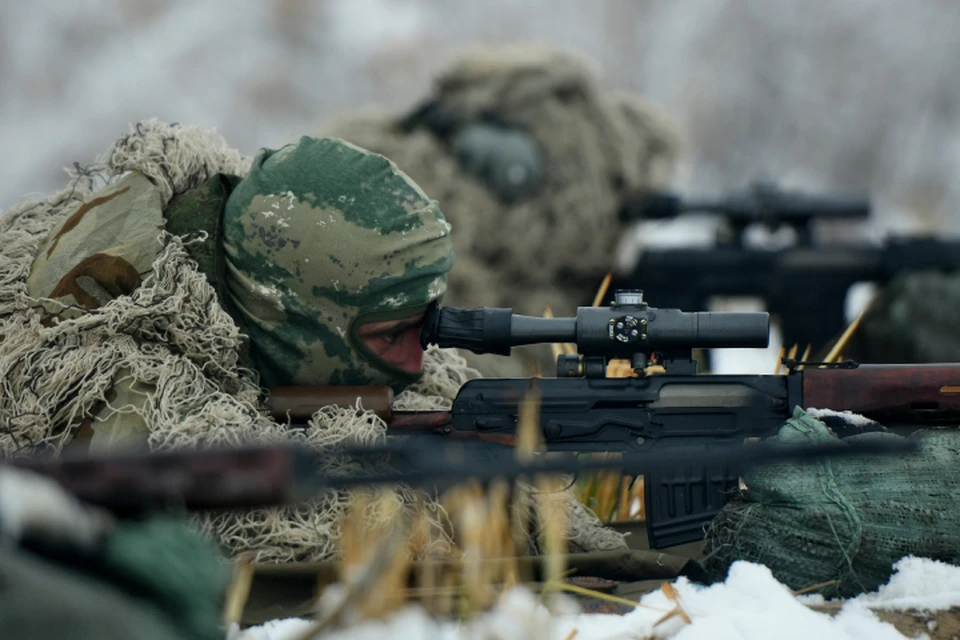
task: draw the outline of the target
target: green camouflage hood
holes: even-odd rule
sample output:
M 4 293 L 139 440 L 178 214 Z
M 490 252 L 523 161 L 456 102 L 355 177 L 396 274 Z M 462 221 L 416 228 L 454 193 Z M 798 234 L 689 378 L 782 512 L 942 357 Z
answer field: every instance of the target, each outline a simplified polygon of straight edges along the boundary
M 297 385 L 355 385 L 388 384 L 399 390 L 419 377 L 380 360 L 358 339 L 357 330 L 362 324 L 404 318 L 420 312 L 445 292 L 447 275 L 454 261 L 449 227 L 437 205 L 390 160 L 335 138 L 303 137 L 298 143 L 275 150 L 263 150 L 254 161 L 249 175 L 237 185 L 226 204 L 223 223 L 229 297 L 251 337 L 251 353 L 264 386 Z

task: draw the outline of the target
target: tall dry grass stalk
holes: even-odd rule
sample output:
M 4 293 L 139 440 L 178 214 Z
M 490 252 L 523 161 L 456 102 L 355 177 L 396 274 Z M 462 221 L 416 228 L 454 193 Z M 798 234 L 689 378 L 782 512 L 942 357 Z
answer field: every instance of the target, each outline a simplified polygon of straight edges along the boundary
M 476 481 L 466 482 L 446 491 L 440 498 L 456 545 L 452 547 L 435 544 L 436 536 L 423 509 L 404 509 L 395 491 L 363 488 L 353 491 L 347 513 L 341 524 L 341 552 L 338 579 L 346 588 L 346 595 L 336 608 L 299 640 L 315 637 L 320 632 L 343 622 L 384 617 L 414 599 L 432 613 L 466 618 L 490 608 L 509 586 L 532 581 L 533 564 L 517 560 L 528 553 L 534 513 L 538 513 L 539 545 L 542 552 L 543 583 L 555 584 L 565 579 L 568 519 L 565 497 L 566 482 L 559 476 L 539 476 L 530 480 L 535 491 L 518 491 L 516 485 L 500 479 L 483 486 Z M 539 380 L 532 379 L 529 391 L 521 403 L 515 455 L 525 460 L 542 453 L 542 439 L 539 426 Z
M 645 509 L 643 503 L 643 476 L 632 477 L 613 472 L 587 474 L 586 479 L 575 484 L 574 491 L 580 502 L 592 509 L 603 522 L 621 522 L 645 518 Z M 629 360 L 613 359 L 608 362 L 606 374 L 611 378 L 639 377 Z M 593 306 L 599 306 L 606 297 L 613 275 L 608 273 L 600 285 L 593 301 Z M 655 364 L 645 368 L 644 375 L 657 375 L 665 373 L 665 368 Z M 639 501 L 639 506 L 635 511 L 632 506 Z M 632 488 L 640 486 L 639 494 Z

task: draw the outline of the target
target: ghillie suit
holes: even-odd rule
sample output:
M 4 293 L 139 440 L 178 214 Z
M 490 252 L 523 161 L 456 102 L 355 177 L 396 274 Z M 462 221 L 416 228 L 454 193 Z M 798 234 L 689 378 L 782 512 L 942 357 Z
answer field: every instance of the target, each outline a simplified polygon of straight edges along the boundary
M 223 189 L 233 189 L 250 171 L 251 161 L 219 143 L 210 132 L 151 121 L 138 124 L 94 166 L 75 173 L 69 187 L 40 201 L 22 204 L 2 216 L 0 259 L 0 454 L 11 457 L 41 450 L 56 454 L 78 441 L 111 449 L 144 436 L 152 449 L 292 440 L 324 446 L 347 440 L 372 443 L 385 439 L 386 425 L 372 413 L 359 409 L 327 408 L 317 413 L 306 430 L 291 430 L 271 420 L 264 409 L 254 363 L 264 357 L 248 350 L 247 336 L 224 306 L 218 259 L 207 240 L 225 233 L 219 227 L 190 229 L 198 211 L 225 207 Z M 303 506 L 200 516 L 197 523 L 232 553 L 251 551 L 258 561 L 324 560 L 337 556 L 337 527 L 350 498 L 346 493 L 330 492 Z M 454 351 L 433 350 L 426 353 L 423 377 L 397 396 L 397 406 L 407 409 L 446 409 L 462 383 L 476 375 Z M 571 508 L 582 514 L 571 527 L 572 548 L 601 549 L 624 547 L 623 538 L 601 527 L 570 495 Z M 76 264 L 56 263 L 59 250 L 81 232 L 91 245 L 70 244 Z M 423 493 L 399 487 L 398 494 L 406 508 L 413 509 Z M 268 286 L 250 304 L 284 304 Z M 439 531 L 446 517 L 436 502 L 427 500 L 428 511 Z M 31 286 L 47 287 L 44 298 L 31 294 Z M 286 335 L 296 345 L 297 335 L 278 333 L 278 341 Z M 295 361 L 287 375 L 299 376 Z M 450 538 L 440 535 L 436 544 L 445 544 Z M 230 268 L 243 269 L 242 259 Z
M 319 134 L 337 136 L 387 156 L 437 200 L 456 231 L 453 238 L 459 267 L 451 273 L 446 301 L 450 305 L 512 307 L 519 313 L 541 315 L 548 304 L 556 314 L 573 315 L 577 306 L 590 303 L 604 275 L 613 268 L 616 248 L 629 229 L 617 216 L 625 201 L 652 187 L 665 187 L 672 176 L 680 147 L 672 123 L 637 97 L 604 92 L 589 67 L 569 54 L 535 46 L 499 46 L 470 49 L 437 77 L 431 98 L 412 114 L 357 113 L 333 118 L 320 124 Z M 466 357 L 486 374 L 502 371 L 505 359 Z M 555 367 L 545 348 L 537 351 L 544 375 L 552 375 Z
M 843 351 L 844 357 L 863 363 L 901 363 L 960 362 L 960 337 L 957 332 L 960 325 L 960 275 L 931 272 L 902 274 L 879 292 L 866 311 L 860 325 Z
M 825 584 L 819 592 L 828 597 L 849 597 L 874 590 L 889 580 L 896 562 L 909 555 L 960 564 L 960 537 L 954 517 L 960 508 L 960 434 L 955 428 L 913 434 L 922 443 L 918 453 L 878 457 L 870 456 L 802 462 L 781 462 L 758 467 L 743 477 L 747 489 L 724 507 L 709 530 L 703 566 L 714 579 L 722 580 L 733 563 L 740 560 L 766 564 L 779 581 L 795 590 Z M 804 412 L 798 408 L 773 441 L 789 444 L 816 444 L 848 439 L 900 438 L 874 422 L 853 414 L 811 410 Z

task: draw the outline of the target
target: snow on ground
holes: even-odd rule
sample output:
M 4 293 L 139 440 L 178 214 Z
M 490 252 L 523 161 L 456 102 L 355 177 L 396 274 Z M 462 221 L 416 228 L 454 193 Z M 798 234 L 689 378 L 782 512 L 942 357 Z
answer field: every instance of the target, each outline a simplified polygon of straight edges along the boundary
M 360 640 L 389 637 L 394 639 L 475 638 L 566 640 L 635 640 L 646 637 L 685 640 L 812 640 L 886 640 L 906 637 L 874 614 L 874 609 L 941 611 L 960 606 L 960 567 L 910 556 L 897 563 L 891 581 L 876 592 L 847 601 L 836 616 L 814 611 L 808 605 L 822 604 L 822 597 L 796 595 L 775 580 L 766 566 L 742 562 L 732 566 L 727 581 L 708 587 L 697 586 L 682 578 L 675 582 L 676 601 L 671 600 L 662 589 L 642 597 L 639 608 L 624 616 L 589 614 L 552 615 L 531 592 L 519 587 L 507 592 L 494 610 L 464 625 L 431 619 L 418 607 L 410 606 L 381 621 L 370 621 L 323 635 L 327 639 Z M 229 640 L 290 640 L 300 637 L 312 623 L 291 618 L 230 634 Z M 679 614 L 667 617 L 678 603 L 690 621 L 688 625 Z
M 937 611 L 959 606 L 958 597 L 960 593 L 960 568 L 949 564 L 913 557 L 906 557 L 897 564 L 898 572 L 892 576 L 888 584 L 883 586 L 875 593 L 861 595 L 850 603 L 874 609 L 899 610 L 913 609 Z

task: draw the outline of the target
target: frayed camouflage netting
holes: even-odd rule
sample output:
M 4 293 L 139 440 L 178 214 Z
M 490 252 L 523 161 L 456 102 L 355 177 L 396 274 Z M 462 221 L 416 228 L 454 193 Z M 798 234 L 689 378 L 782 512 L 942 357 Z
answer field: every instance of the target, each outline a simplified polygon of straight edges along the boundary
M 162 187 L 164 203 L 220 172 L 245 175 L 250 162 L 218 140 L 210 131 L 153 121 L 136 124 L 95 166 L 74 173 L 70 187 L 38 201 L 25 202 L 0 216 L 0 455 L 10 457 L 38 450 L 59 453 L 72 440 L 77 424 L 98 410 L 134 414 L 148 427 L 150 447 L 157 449 L 295 440 L 311 447 L 345 442 L 376 443 L 386 438 L 386 424 L 371 412 L 358 408 L 327 408 L 315 414 L 308 428 L 294 432 L 272 420 L 260 403 L 260 390 L 254 373 L 240 366 L 242 334 L 219 302 L 215 291 L 183 246 L 203 239 L 177 237 L 158 230 L 164 245 L 139 287 L 130 296 L 121 296 L 97 309 L 70 309 L 57 324 L 43 323 L 42 305 L 56 302 L 30 297 L 26 283 L 38 245 L 53 226 L 92 199 L 99 188 L 131 170 L 139 171 Z M 329 491 L 305 505 L 198 516 L 195 524 L 216 538 L 231 553 L 251 552 L 257 561 L 329 560 L 337 556 L 338 527 L 350 501 L 349 493 Z M 477 375 L 454 350 L 430 349 L 425 356 L 425 379 L 398 395 L 396 407 L 411 410 L 448 409 L 460 384 Z M 626 547 L 622 536 L 606 529 L 568 493 L 568 502 L 574 514 L 569 531 L 572 546 L 584 550 L 604 550 Z M 140 406 L 111 406 L 110 390 L 121 378 L 155 389 Z M 438 535 L 437 544 L 451 543 L 441 505 L 429 500 L 426 509 Z M 418 508 L 424 494 L 400 486 L 396 496 L 406 510 Z
M 916 433 L 922 444 L 920 454 L 855 457 L 799 463 L 778 463 L 756 468 L 743 479 L 749 489 L 723 509 L 709 530 L 704 566 L 714 579 L 722 580 L 733 562 L 742 560 L 766 564 L 780 582 L 797 590 L 836 580 L 819 591 L 829 597 L 848 597 L 873 590 L 886 583 L 893 572 L 892 565 L 905 556 L 913 555 L 957 564 L 960 559 L 960 535 L 955 516 L 960 508 L 960 433 L 951 429 Z M 837 440 L 829 428 L 810 414 L 798 409 L 772 442 L 813 444 Z M 902 437 L 885 431 L 852 435 L 843 440 Z

